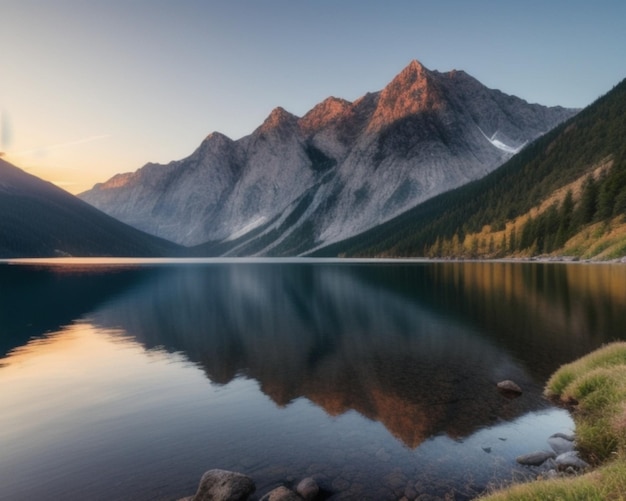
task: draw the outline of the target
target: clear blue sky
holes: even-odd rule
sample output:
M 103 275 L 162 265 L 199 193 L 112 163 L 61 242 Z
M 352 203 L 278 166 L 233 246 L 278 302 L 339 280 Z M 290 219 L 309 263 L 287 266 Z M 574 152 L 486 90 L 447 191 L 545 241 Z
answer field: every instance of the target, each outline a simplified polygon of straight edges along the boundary
M 251 133 L 277 105 L 300 116 L 328 95 L 354 100 L 368 91 L 380 90 L 413 58 L 438 71 L 463 69 L 489 86 L 540 104 L 584 107 L 626 77 L 626 0 L 578 1 L 414 0 L 410 1 L 326 0 L 175 1 L 151 0 L 0 0 L 0 149 L 10 161 L 75 193 L 120 172 L 133 171 L 149 161 L 166 162 L 188 156 L 211 131 L 218 130 L 235 139 Z

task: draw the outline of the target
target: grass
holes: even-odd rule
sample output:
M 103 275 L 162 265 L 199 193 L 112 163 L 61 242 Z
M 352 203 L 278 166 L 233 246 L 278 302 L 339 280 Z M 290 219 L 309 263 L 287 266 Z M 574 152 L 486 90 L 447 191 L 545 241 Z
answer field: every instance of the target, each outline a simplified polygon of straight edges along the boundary
M 626 460 L 616 460 L 604 467 L 578 477 L 570 478 L 560 478 L 549 480 L 544 480 L 523 484 L 519 484 L 482 499 L 493 501 L 626 501 Z
M 605 500 L 626 501 L 626 342 L 616 342 L 605 346 L 572 363 L 562 366 L 548 381 L 545 391 L 546 396 L 572 408 L 576 425 L 577 447 L 580 452 L 596 469 L 578 477 L 541 480 L 525 484 L 519 484 L 485 497 L 489 501 L 561 500 L 565 501 L 590 500 Z

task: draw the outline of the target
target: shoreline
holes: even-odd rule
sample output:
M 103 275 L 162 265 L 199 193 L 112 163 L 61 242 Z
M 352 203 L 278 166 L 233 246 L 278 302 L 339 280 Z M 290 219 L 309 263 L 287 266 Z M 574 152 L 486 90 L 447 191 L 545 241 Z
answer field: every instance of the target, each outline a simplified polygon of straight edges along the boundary
M 478 498 L 483 501 L 522 501 L 536 499 L 572 500 L 587 499 L 595 500 L 614 499 L 625 499 L 626 487 L 626 342 L 615 342 L 606 345 L 574 361 L 560 367 L 546 383 L 545 396 L 558 405 L 568 408 L 576 424 L 576 450 L 592 464 L 583 469 L 584 473 L 571 477 L 543 478 L 525 483 L 514 484 Z
M 575 256 L 544 256 L 522 257 L 480 258 L 457 258 L 453 257 L 443 258 L 413 257 L 317 257 L 296 256 L 288 257 L 149 257 L 114 257 L 102 256 L 100 257 L 30 257 L 0 258 L 0 264 L 13 265 L 105 265 L 109 266 L 122 265 L 157 265 L 180 264 L 314 264 L 336 264 L 399 263 L 522 263 L 555 264 L 626 264 L 626 257 L 616 258 L 608 260 L 582 259 Z

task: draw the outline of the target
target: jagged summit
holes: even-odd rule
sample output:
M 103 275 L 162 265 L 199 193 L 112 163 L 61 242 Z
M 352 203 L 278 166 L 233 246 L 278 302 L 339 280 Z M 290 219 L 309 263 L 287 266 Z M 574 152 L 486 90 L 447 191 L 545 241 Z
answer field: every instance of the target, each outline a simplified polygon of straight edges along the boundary
M 435 110 L 444 107 L 444 97 L 438 82 L 441 78 L 441 74 L 429 70 L 416 60 L 413 60 L 382 90 L 376 111 L 369 126 L 369 131 L 375 131 L 405 117 L 419 113 L 426 110 Z
M 397 76 L 396 78 L 401 77 L 408 78 L 406 77 L 418 76 L 431 71 L 423 65 L 419 60 L 413 59 Z
M 332 96 L 327 98 L 309 111 L 304 116 L 300 121 L 301 128 L 307 133 L 318 131 L 346 114 L 353 104 L 350 101 Z
M 207 135 L 204 141 L 229 141 L 227 142 L 233 141 L 231 138 L 220 132 L 216 131 L 213 132 Z
M 212 132 L 204 139 L 196 151 L 197 152 L 218 151 L 223 150 L 232 146 L 235 142 L 234 140 L 224 134 L 217 132 Z
M 296 125 L 299 117 L 287 111 L 280 106 L 273 109 L 263 123 L 257 130 L 260 132 L 267 132 L 274 129 L 292 126 Z

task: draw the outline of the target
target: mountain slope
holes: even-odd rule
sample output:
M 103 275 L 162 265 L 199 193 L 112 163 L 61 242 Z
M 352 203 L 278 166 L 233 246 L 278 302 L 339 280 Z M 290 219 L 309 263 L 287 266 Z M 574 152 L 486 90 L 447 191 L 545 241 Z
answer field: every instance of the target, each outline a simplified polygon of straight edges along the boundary
M 573 114 L 574 110 L 542 107 L 487 88 L 462 71 L 432 72 L 414 60 L 380 92 L 370 93 L 352 103 L 335 97 L 324 100 L 301 118 L 277 107 L 252 134 L 234 142 L 219 133 L 210 134 L 190 157 L 165 165 L 149 164 L 135 172 L 119 175 L 80 195 L 82 199 L 113 216 L 140 229 L 188 246 L 202 245 L 193 251 L 199 254 L 260 255 L 296 255 L 358 233 L 390 219 L 434 195 L 481 177 L 495 169 L 526 144 Z
M 481 257 L 524 256 L 542 254 L 561 254 L 585 257 L 613 258 L 626 255 L 626 141 L 626 79 L 612 90 L 574 117 L 530 145 L 504 165 L 483 179 L 435 197 L 387 223 L 353 238 L 321 250 L 316 255 L 382 256 Z
M 139 256 L 146 257 L 179 254 L 180 246 L 141 232 L 114 219 L 50 183 L 43 181 L 0 159 L 0 249 L 0 258 L 27 257 L 80 256 Z

